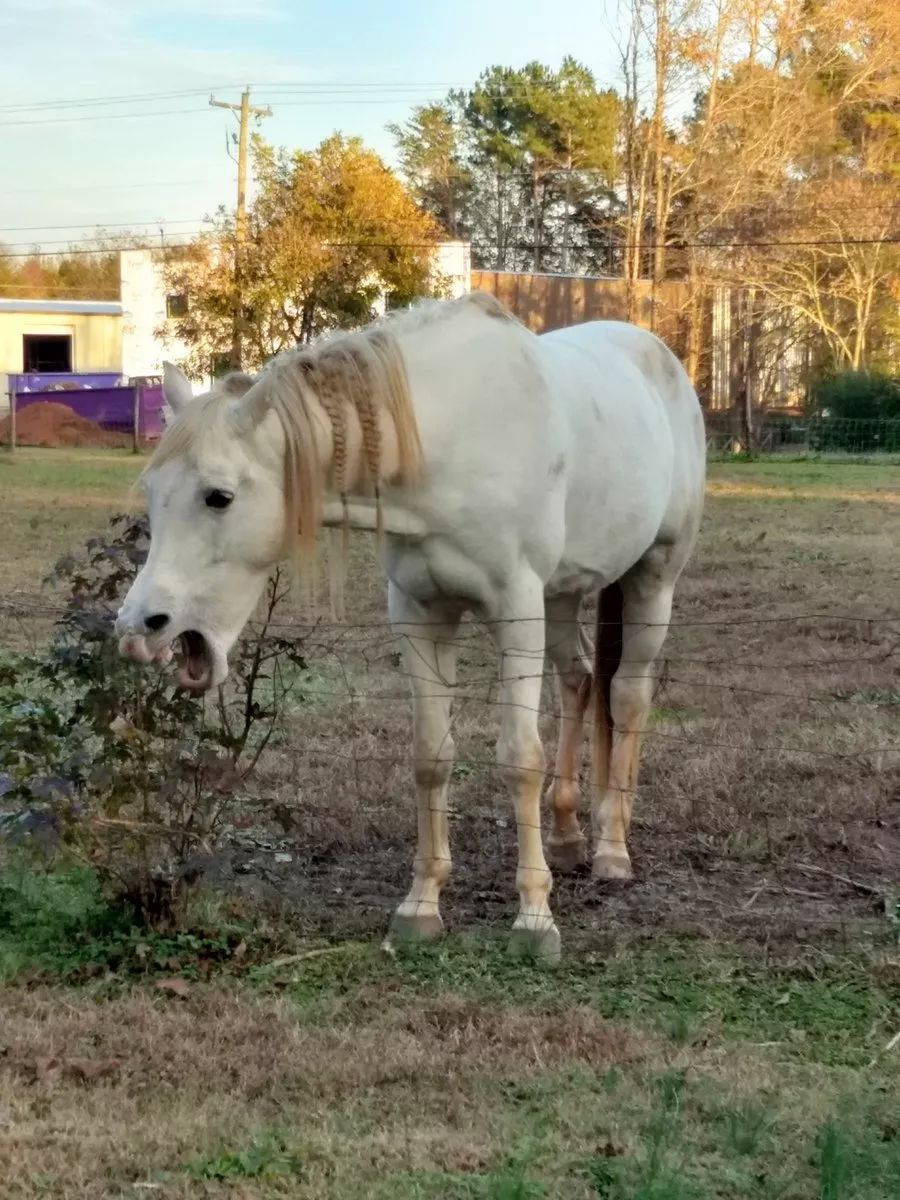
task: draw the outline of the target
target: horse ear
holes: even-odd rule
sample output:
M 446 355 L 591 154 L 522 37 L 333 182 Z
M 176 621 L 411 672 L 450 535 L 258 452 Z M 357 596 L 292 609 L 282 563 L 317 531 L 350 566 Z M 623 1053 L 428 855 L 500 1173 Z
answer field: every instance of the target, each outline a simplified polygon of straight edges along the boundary
M 269 410 L 269 399 L 267 394 L 268 378 L 264 375 L 255 379 L 240 397 L 235 410 L 239 421 L 246 429 L 251 429 L 258 425 Z
M 193 391 L 190 383 L 184 374 L 173 364 L 167 361 L 163 365 L 163 398 L 173 413 L 178 414 L 193 400 Z

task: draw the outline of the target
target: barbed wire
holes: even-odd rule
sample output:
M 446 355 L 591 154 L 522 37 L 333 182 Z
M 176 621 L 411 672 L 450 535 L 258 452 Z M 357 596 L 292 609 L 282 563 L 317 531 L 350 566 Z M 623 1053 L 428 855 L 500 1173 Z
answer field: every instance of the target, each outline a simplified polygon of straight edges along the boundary
M 678 628 L 750 626 L 812 621 L 827 621 L 848 622 L 870 625 L 895 624 L 900 626 L 900 614 L 852 614 L 805 610 L 798 613 L 769 616 L 728 616 L 691 619 L 675 617 L 670 622 L 635 621 L 623 620 L 624 628 Z M 388 618 L 381 620 L 372 619 L 351 621 L 314 617 L 307 620 L 271 620 L 269 627 L 280 629 L 334 629 L 347 631 L 381 629 L 394 629 Z M 0 599 L 0 611 L 20 610 L 27 615 L 64 616 L 73 611 L 68 605 L 43 601 L 38 593 L 21 593 L 10 599 Z M 543 614 L 496 618 L 472 617 L 473 625 L 486 628 L 539 621 L 559 626 L 584 624 L 582 617 L 549 620 Z M 426 628 L 444 627 L 445 622 L 434 620 L 413 621 L 403 618 L 403 627 Z M 77 610 L 88 615 L 105 616 L 116 611 L 112 607 Z
M 605 826 L 593 818 L 594 831 L 586 840 L 585 857 L 605 851 L 623 858 L 627 840 L 616 835 L 617 828 L 634 826 L 629 841 L 639 841 L 645 835 L 680 837 L 693 830 L 698 836 L 715 836 L 716 820 L 689 812 L 681 825 L 655 819 L 655 811 L 638 810 L 632 823 L 629 810 L 637 788 L 605 780 L 600 785 L 584 770 L 584 747 L 575 752 L 572 770 L 561 772 L 554 767 L 548 746 L 545 763 L 529 767 L 502 754 L 460 753 L 448 746 L 449 738 L 470 738 L 474 728 L 464 722 L 476 705 L 502 712 L 512 707 L 559 722 L 565 715 L 556 703 L 529 705 L 495 692 L 501 684 L 496 668 L 488 675 L 464 678 L 449 696 L 432 663 L 422 672 L 391 662 L 391 672 L 397 677 L 398 691 L 379 691 L 347 672 L 350 656 L 372 666 L 367 656 L 374 652 L 384 658 L 386 648 L 396 647 L 406 635 L 381 621 L 341 622 L 321 619 L 307 622 L 270 622 L 268 634 L 257 627 L 250 632 L 278 647 L 277 629 L 303 630 L 298 649 L 313 670 L 323 667 L 314 654 L 337 660 L 344 686 L 325 680 L 324 688 L 317 680 L 305 691 L 300 668 L 297 703 L 281 709 L 280 724 L 295 720 L 306 704 L 327 701 L 320 712 L 324 720 L 337 711 L 343 718 L 340 736 L 318 726 L 315 711 L 307 708 L 311 722 L 302 742 L 291 752 L 311 770 L 326 773 L 336 770 L 352 779 L 361 798 L 367 786 L 390 787 L 393 769 L 409 774 L 415 762 L 418 798 L 416 807 L 425 820 L 427 833 L 420 836 L 416 877 L 421 878 L 422 853 L 430 864 L 452 864 L 453 855 L 442 852 L 452 824 L 461 819 L 486 822 L 502 838 L 501 830 L 516 830 L 520 836 L 527 832 L 547 834 L 547 799 L 536 794 L 559 782 L 573 789 L 582 811 L 597 810 L 604 797 L 614 813 L 617 798 L 623 806 L 622 825 Z M 828 728 L 829 745 L 805 745 L 803 739 L 822 739 L 822 729 L 798 722 L 788 742 L 773 735 L 774 724 L 768 716 L 761 722 L 747 721 L 743 715 L 717 711 L 683 712 L 658 710 L 679 689 L 706 689 L 753 704 L 763 699 L 779 699 L 796 705 L 807 704 L 845 706 L 868 717 L 874 710 L 894 715 L 900 705 L 900 685 L 889 679 L 883 693 L 867 698 L 759 688 L 721 678 L 697 679 L 671 674 L 672 663 L 689 661 L 740 668 L 784 665 L 729 658 L 693 660 L 664 655 L 659 659 L 660 675 L 655 679 L 650 720 L 616 727 L 619 737 L 636 736 L 652 744 L 680 747 L 679 759 L 686 762 L 692 750 L 708 763 L 728 760 L 701 757 L 712 753 L 760 763 L 811 764 L 807 769 L 818 773 L 819 764 L 829 764 L 833 779 L 874 781 L 851 812 L 839 814 L 840 826 L 864 830 L 883 823 L 887 793 L 900 768 L 900 742 L 885 743 L 872 739 L 856 745 L 866 732 L 865 722 Z M 439 747 L 426 754 L 407 742 L 372 747 L 367 738 L 368 704 L 383 704 L 405 708 L 415 698 L 399 693 L 399 684 L 415 684 L 416 698 L 449 700 L 456 706 Z M 892 615 L 871 616 L 808 612 L 737 620 L 704 618 L 675 620 L 673 629 L 714 629 L 730 626 L 770 628 L 777 623 L 793 628 L 800 622 L 832 620 L 845 623 L 860 634 L 868 626 L 891 633 L 898 618 Z M 503 790 L 517 794 L 509 775 L 518 780 L 519 796 L 511 813 L 456 807 L 446 797 L 445 784 L 458 787 L 461 781 L 454 771 L 505 775 Z M 886 883 L 849 878 L 801 861 L 792 849 L 777 846 L 769 870 L 778 873 L 820 871 L 865 896 L 885 894 Z M 79 610 L 46 602 L 40 611 L 26 609 L 23 601 L 0 600 L 0 612 L 15 612 L 24 623 L 64 615 L 110 620 L 113 609 L 89 607 Z M 871 654 L 793 661 L 791 670 L 804 666 L 811 669 L 855 663 L 889 665 L 899 646 L 891 645 L 874 658 Z M 752 826 L 768 832 L 769 821 L 779 815 L 769 798 L 762 797 L 759 810 L 747 815 Z M 552 929 L 552 917 L 523 903 L 519 909 L 537 933 Z M 817 795 L 805 809 L 787 814 L 793 820 L 810 821 L 825 810 Z M 492 622 L 474 622 L 470 635 L 453 643 L 463 649 L 473 645 Z M 547 669 L 504 677 L 503 684 L 530 678 L 551 679 L 557 672 Z M 491 876 L 511 897 L 512 883 L 501 860 Z M 540 863 L 520 859 L 520 871 L 540 873 Z M 625 681 L 646 676 L 627 672 L 627 659 L 616 678 Z M 742 725 L 742 735 L 718 733 L 719 726 Z M 430 788 L 442 794 L 439 802 L 425 803 Z M 767 881 L 754 881 L 753 902 Z M 384 730 L 370 734 L 381 741 L 391 736 Z M 490 732 L 481 724 L 476 732 L 479 739 Z M 432 783 L 427 782 L 429 765 L 434 769 Z M 368 778 L 360 768 L 376 768 Z M 165 829 L 166 836 L 177 835 L 178 829 Z M 535 896 L 541 891 L 535 874 Z M 820 893 L 808 893 L 815 898 L 828 899 Z M 421 622 L 423 630 L 435 623 Z M 413 839 L 408 846 L 413 858 Z
M 877 688 L 860 685 L 853 691 L 848 687 L 840 694 L 758 687 L 742 682 L 672 675 L 673 664 L 791 671 L 842 668 L 849 664 L 886 665 L 900 649 L 899 643 L 877 653 L 772 663 L 740 658 L 686 658 L 671 654 L 661 654 L 656 667 L 654 704 L 674 688 L 727 694 L 737 699 L 777 699 L 795 704 L 837 707 L 866 714 L 880 711 L 894 713 L 900 706 L 900 685 Z M 502 685 L 534 679 L 555 680 L 557 669 L 543 662 L 540 670 L 505 675 L 502 684 L 496 662 L 488 673 L 469 673 L 461 683 L 437 678 L 433 665 L 425 662 L 425 674 L 392 663 L 391 673 L 408 685 L 416 685 L 419 700 L 442 699 L 450 688 L 454 704 L 479 704 L 499 709 L 516 708 L 559 721 L 564 715 L 556 705 L 530 705 L 495 694 Z M 406 634 L 392 630 L 389 637 L 348 647 L 346 635 L 385 627 L 378 622 L 328 623 L 288 627 L 305 630 L 297 648 L 312 663 L 316 654 L 328 660 L 351 652 L 371 670 L 373 652 L 379 661 L 397 654 Z M 703 748 L 741 751 L 748 745 L 696 736 L 688 731 L 688 723 L 719 723 L 744 722 L 744 716 L 718 712 L 698 712 L 684 718 L 675 713 L 668 716 L 682 728 L 680 733 L 650 725 L 618 732 L 692 744 Z M 314 685 L 304 699 L 371 703 L 402 704 L 410 701 L 409 691 L 358 689 L 345 674 L 344 688 Z M 835 760 L 858 759 L 868 756 L 900 753 L 900 745 L 871 745 L 851 751 L 753 742 L 752 748 L 766 753 L 802 755 Z M 615 659 L 616 679 L 622 682 L 647 679 L 645 660 Z M 2 601 L 0 611 L 12 612 L 24 622 L 50 613 L 59 618 L 68 611 L 60 606 L 48 606 L 42 614 Z M 78 610 L 75 616 L 112 621 L 109 610 Z M 285 627 L 273 621 L 263 640 L 275 645 L 283 640 L 275 632 Z M 476 637 L 440 641 L 459 649 L 476 644 Z M 719 625 L 705 620 L 682 623 L 682 627 Z M 634 674 L 624 670 L 632 662 L 639 662 L 642 670 Z M 809 619 L 809 614 L 781 619 L 787 622 Z M 423 691 L 421 685 L 439 686 L 440 691 Z M 865 619 L 892 623 L 896 618 Z M 494 648 L 482 643 L 486 652 L 494 654 Z M 760 619 L 768 626 L 776 618 Z

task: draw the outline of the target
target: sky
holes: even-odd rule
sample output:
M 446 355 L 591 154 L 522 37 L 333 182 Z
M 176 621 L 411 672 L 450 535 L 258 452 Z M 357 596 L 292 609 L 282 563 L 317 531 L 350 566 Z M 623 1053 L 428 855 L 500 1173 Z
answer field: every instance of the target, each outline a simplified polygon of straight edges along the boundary
M 536 58 L 554 67 L 569 53 L 593 69 L 600 84 L 616 83 L 615 0 L 320 0 L 316 4 L 283 0 L 1 0 L 0 23 L 3 69 L 0 79 L 0 241 L 8 251 L 24 251 L 38 242 L 44 249 L 62 249 L 89 236 L 96 226 L 170 235 L 196 232 L 219 204 L 234 205 L 236 167 L 226 154 L 226 138 L 237 125 L 230 113 L 208 107 L 209 94 L 235 103 L 244 84 L 252 86 L 252 103 L 274 109 L 260 127 L 268 141 L 294 148 L 312 148 L 334 131 L 360 136 L 391 163 L 394 145 L 384 126 L 404 120 L 413 105 L 442 97 L 451 86 L 467 86 L 490 64 L 517 66 Z

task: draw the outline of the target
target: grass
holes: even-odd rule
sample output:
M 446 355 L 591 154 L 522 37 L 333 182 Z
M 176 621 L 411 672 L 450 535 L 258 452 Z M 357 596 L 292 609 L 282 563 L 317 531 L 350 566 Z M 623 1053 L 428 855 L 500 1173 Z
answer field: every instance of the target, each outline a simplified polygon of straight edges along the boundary
M 0 960 L 20 983 L 5 990 L 6 1021 L 0 1036 L 0 1171 L 16 1182 L 10 1196 L 127 1194 L 131 1183 L 159 1184 L 169 1196 L 236 1194 L 246 1197 L 591 1197 L 656 1200 L 722 1197 L 829 1196 L 836 1200 L 879 1200 L 900 1185 L 900 1081 L 891 1061 L 878 1056 L 897 1020 L 900 977 L 887 937 L 879 957 L 804 959 L 778 966 L 736 945 L 610 931 L 602 951 L 574 945 L 557 971 L 525 966 L 490 937 L 454 938 L 387 957 L 371 943 L 279 944 L 232 924 L 161 936 L 135 930 L 99 896 L 88 871 L 33 872 L 21 863 L 5 875 L 0 901 Z M 73 1130 L 75 1141 L 50 1136 L 58 1124 Z
M 133 503 L 130 491 L 145 460 L 126 451 L 78 449 L 61 450 L 20 448 L 13 457 L 0 451 L 0 509 L 4 514 L 4 535 L 0 542 L 0 578 L 4 579 L 3 595 L 19 592 L 35 595 L 56 559 L 79 544 L 104 525 L 109 516 L 128 509 Z
M 894 532 L 900 471 L 893 464 L 802 462 L 713 462 L 702 542 L 680 588 L 666 676 L 655 703 L 632 839 L 639 882 L 626 891 L 600 890 L 584 876 L 557 879 L 553 901 L 564 942 L 563 964 L 553 972 L 508 958 L 504 934 L 513 917 L 514 833 L 492 765 L 494 713 L 473 701 L 459 710 L 451 819 L 456 867 L 444 908 L 452 934 L 443 944 L 385 955 L 378 949 L 386 915 L 408 878 L 413 821 L 408 788 L 408 705 L 381 629 L 339 651 L 310 642 L 313 677 L 263 766 L 243 874 L 220 873 L 225 895 L 201 894 L 186 928 L 152 935 L 109 907 L 87 869 L 60 864 L 49 874 L 5 861 L 0 879 L 0 1168 L 4 1199 L 134 1197 L 328 1200 L 550 1197 L 561 1200 L 886 1200 L 900 1194 L 900 1047 L 885 1049 L 900 1027 L 900 815 L 896 804 L 897 756 L 861 752 L 872 746 L 896 747 L 896 679 L 891 626 L 822 619 L 821 612 L 879 617 L 895 612 L 900 550 Z M 6 536 L 0 549 L 6 591 L 33 596 L 47 567 L 121 507 L 138 465 L 127 453 L 33 451 L 0 465 Z M 384 620 L 382 587 L 359 545 L 350 608 L 363 623 Z M 494 669 L 482 641 L 466 642 L 463 683 Z M 274 831 L 267 813 L 279 806 L 296 815 L 289 835 Z
M 635 1020 L 658 1031 L 674 1045 L 689 1045 L 711 1036 L 779 1044 L 782 1057 L 861 1067 L 887 1041 L 900 999 L 900 967 L 889 959 L 893 931 L 885 920 L 883 944 L 875 954 L 777 964 L 720 941 L 610 934 L 601 948 L 573 945 L 565 962 L 555 970 L 539 969 L 507 955 L 504 940 L 488 935 L 451 937 L 437 946 L 403 948 L 391 959 L 375 945 L 348 941 L 332 945 L 275 939 L 265 922 L 258 928 L 218 913 L 211 919 L 168 934 L 135 929 L 126 915 L 106 904 L 90 871 L 80 867 L 38 872 L 16 861 L 7 864 L 0 890 L 0 980 L 75 981 L 103 978 L 112 990 L 175 973 L 190 981 L 225 974 L 263 992 L 286 995 L 307 1025 L 348 1024 L 367 1017 L 387 993 L 394 1002 L 412 1003 L 450 993 L 485 1013 L 510 1003 L 559 1019 L 574 1004 L 616 1021 Z

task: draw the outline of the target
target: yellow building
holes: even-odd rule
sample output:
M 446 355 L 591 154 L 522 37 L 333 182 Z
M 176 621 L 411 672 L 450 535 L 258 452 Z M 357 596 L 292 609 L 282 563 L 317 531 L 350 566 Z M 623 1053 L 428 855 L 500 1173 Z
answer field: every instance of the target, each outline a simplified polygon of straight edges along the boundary
M 60 300 L 25 300 L 0 298 L 0 376 L 24 373 L 77 372 L 122 372 L 122 305 L 116 302 Z

